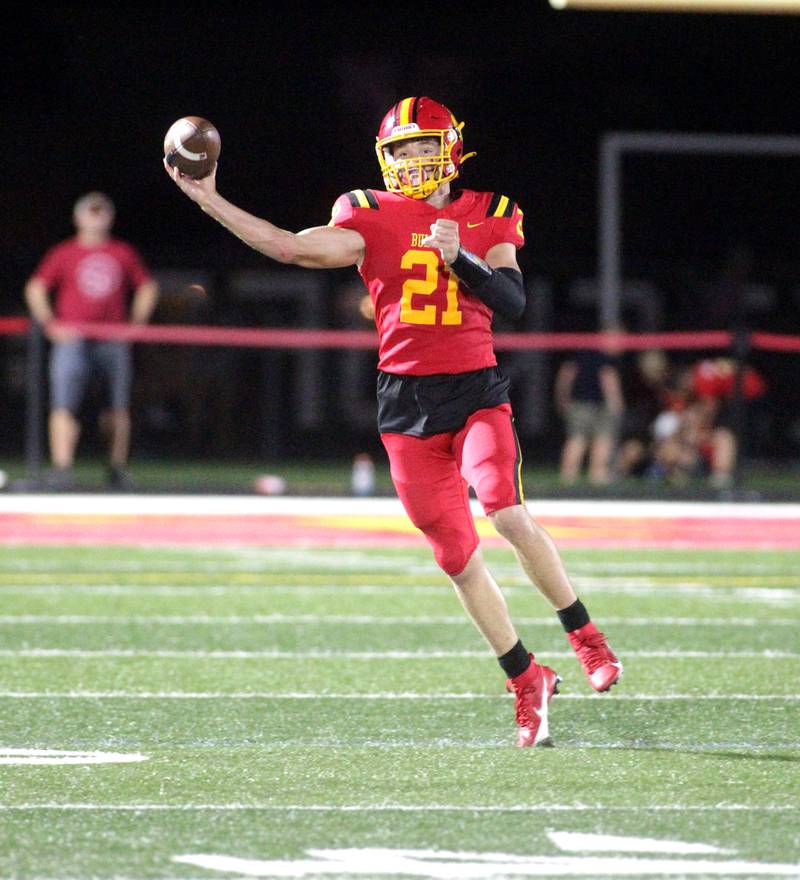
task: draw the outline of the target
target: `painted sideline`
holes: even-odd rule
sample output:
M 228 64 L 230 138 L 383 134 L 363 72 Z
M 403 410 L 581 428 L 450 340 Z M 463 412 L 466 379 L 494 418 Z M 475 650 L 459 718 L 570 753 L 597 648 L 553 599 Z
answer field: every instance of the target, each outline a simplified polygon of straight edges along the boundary
M 69 515 L 115 514 L 159 517 L 175 515 L 206 516 L 293 515 L 337 516 L 406 515 L 398 498 L 382 498 L 291 496 L 270 497 L 243 495 L 112 495 L 87 493 L 39 494 L 14 494 L 0 494 L 0 513 L 64 514 Z M 614 500 L 536 499 L 525 504 L 533 514 L 546 516 L 619 517 L 626 519 L 644 516 L 657 518 L 698 517 L 705 519 L 729 518 L 800 519 L 800 503 L 707 502 Z M 484 518 L 483 510 L 475 499 L 470 501 L 474 515 Z
M 411 523 L 397 498 L 330 498 L 308 497 L 132 495 L 69 494 L 65 495 L 0 495 L 0 544 L 244 547 L 429 547 L 421 532 Z M 659 547 L 716 549 L 749 548 L 788 550 L 800 547 L 800 504 L 766 504 L 703 502 L 540 500 L 527 503 L 532 514 L 562 547 L 631 548 Z M 479 538 L 489 546 L 507 547 L 474 498 L 471 503 Z

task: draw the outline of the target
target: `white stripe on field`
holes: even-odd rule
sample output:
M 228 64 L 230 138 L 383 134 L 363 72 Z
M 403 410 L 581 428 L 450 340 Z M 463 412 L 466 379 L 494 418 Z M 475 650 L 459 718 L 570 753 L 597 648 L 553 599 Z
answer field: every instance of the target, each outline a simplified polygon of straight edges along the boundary
M 148 760 L 147 756 L 137 753 L 112 753 L 100 751 L 86 751 L 43 749 L 25 749 L 0 747 L 0 765 L 77 765 L 119 763 L 135 763 Z
M 332 569 L 348 572 L 386 570 L 397 571 L 397 560 L 347 548 L 302 547 L 298 549 L 266 547 L 236 548 L 221 546 L 213 548 L 211 560 L 194 557 L 190 560 L 147 556 L 145 560 L 106 559 L 80 559 L 79 573 L 147 573 L 152 576 L 159 574 L 165 578 L 183 576 L 195 578 L 211 573 L 232 572 L 234 576 L 262 574 L 274 569 L 277 563 L 289 569 L 330 573 Z M 568 565 L 570 572 L 609 578 L 625 574 L 631 576 L 747 576 L 780 577 L 796 572 L 797 567 L 793 560 L 767 559 L 756 561 L 741 557 L 733 561 L 721 557 L 712 561 L 685 559 L 675 559 L 671 557 L 660 560 L 570 559 Z M 64 561 L 20 558 L 3 560 L 3 572 L 24 572 L 28 574 L 76 574 L 73 568 L 65 568 Z M 405 561 L 403 571 L 407 574 L 435 574 L 441 578 L 441 571 L 432 560 L 428 564 L 413 556 Z M 491 568 L 507 572 L 519 572 L 519 563 L 492 558 Z
M 0 595 L 7 596 L 49 595 L 67 593 L 71 595 L 116 596 L 121 595 L 171 597 L 205 597 L 233 595 L 246 596 L 292 596 L 333 594 L 392 596 L 419 595 L 450 596 L 450 588 L 446 585 L 389 585 L 305 584 L 297 585 L 211 584 L 207 586 L 82 584 L 76 583 L 40 585 L 0 584 Z M 759 578 L 752 578 L 754 586 L 713 585 L 702 581 L 688 582 L 664 582 L 653 580 L 608 581 L 598 578 L 589 579 L 573 578 L 578 591 L 596 594 L 669 597 L 676 595 L 699 599 L 708 599 L 747 603 L 767 601 L 788 603 L 800 603 L 800 589 L 793 586 L 779 587 L 758 586 Z M 503 584 L 503 592 L 510 595 L 535 594 L 530 584 Z M 781 583 L 789 580 L 788 576 L 779 579 Z
M 0 513 L 34 513 L 75 516 L 99 514 L 117 514 L 159 518 L 178 515 L 196 516 L 201 519 L 208 516 L 291 515 L 310 516 L 367 516 L 396 515 L 408 523 L 408 518 L 398 498 L 392 497 L 381 498 L 226 495 L 203 495 L 201 499 L 193 495 L 142 495 L 52 494 L 0 494 Z M 533 516 L 574 516 L 635 518 L 650 517 L 667 520 L 677 517 L 694 517 L 711 520 L 720 518 L 773 520 L 800 519 L 800 503 L 691 502 L 664 500 L 566 500 L 535 499 L 526 503 Z M 477 499 L 470 499 L 470 507 L 477 518 L 485 521 L 486 517 Z
M 317 572 L 341 570 L 351 573 L 360 569 L 397 572 L 397 559 L 368 552 L 359 552 L 350 547 L 259 547 L 235 548 L 221 546 L 212 548 L 208 558 L 185 552 L 183 559 L 166 556 L 176 551 L 172 548 L 144 554 L 140 559 L 80 558 L 77 573 L 112 573 L 135 574 L 145 571 L 165 577 L 197 577 L 211 573 L 231 573 L 236 576 L 261 574 L 273 570 L 277 565 Z M 751 551 L 732 560 L 721 555 L 715 560 L 685 558 L 673 559 L 673 553 L 659 560 L 641 558 L 642 549 L 630 551 L 641 557 L 633 559 L 569 558 L 569 571 L 595 576 L 710 575 L 759 575 L 776 576 L 797 570 L 786 550 L 786 559 L 774 558 L 773 553 L 782 551 L 767 551 L 767 558 L 750 559 Z M 73 575 L 77 572 L 62 559 L 34 559 L 22 557 L 3 560 L 3 573 L 22 572 L 26 574 Z M 431 557 L 428 561 L 404 552 L 404 573 L 443 575 Z M 519 571 L 519 563 L 494 557 L 490 565 L 506 571 Z
M 186 812 L 201 811 L 237 812 L 242 811 L 305 812 L 441 812 L 510 813 L 535 811 L 566 812 L 631 812 L 648 811 L 669 813 L 692 812 L 795 812 L 800 810 L 800 804 L 776 804 L 756 805 L 735 803 L 731 804 L 688 805 L 676 804 L 628 805 L 536 803 L 503 805 L 476 805 L 424 804 L 420 805 L 390 804 L 381 802 L 375 804 L 353 805 L 242 803 L 202 804 L 162 804 L 144 803 L 140 804 L 50 803 L 0 804 L 0 812 L 45 810 L 52 811 Z
M 0 649 L 0 657 L 39 658 L 121 658 L 208 659 L 270 659 L 395 660 L 468 659 L 494 659 L 488 651 L 474 650 L 408 651 L 398 650 L 374 651 L 349 651 L 323 650 L 313 651 L 259 650 L 190 650 L 102 649 L 26 648 L 22 649 Z M 626 651 L 625 658 L 654 659 L 800 659 L 800 653 L 775 650 L 749 651 L 644 650 L 640 651 Z M 573 658 L 574 651 L 552 651 L 542 650 L 536 652 L 537 657 L 561 658 Z
M 43 624 L 120 624 L 219 625 L 237 625 L 285 623 L 293 624 L 420 625 L 474 625 L 466 615 L 391 616 L 357 615 L 286 614 L 269 614 L 213 616 L 209 615 L 42 615 L 25 614 L 15 615 L 0 615 L 0 625 Z M 790 618 L 756 618 L 748 617 L 726 618 L 712 617 L 604 617 L 602 623 L 610 625 L 655 626 L 798 626 L 800 621 Z M 552 617 L 518 617 L 515 622 L 521 625 L 537 625 L 560 626 L 560 622 L 554 614 Z
M 258 699 L 281 700 L 341 700 L 388 701 L 402 700 L 425 701 L 458 700 L 487 700 L 510 699 L 510 695 L 467 692 L 422 693 L 418 692 L 350 693 L 283 692 L 269 691 L 197 692 L 183 691 L 101 691 L 73 690 L 69 691 L 0 691 L 0 699 L 119 699 L 142 700 L 160 699 L 191 700 L 243 700 Z M 650 702 L 673 701 L 776 701 L 793 702 L 800 701 L 800 694 L 675 694 L 615 694 L 612 701 L 643 701 Z M 600 700 L 609 699 L 601 694 L 560 694 L 558 700 Z

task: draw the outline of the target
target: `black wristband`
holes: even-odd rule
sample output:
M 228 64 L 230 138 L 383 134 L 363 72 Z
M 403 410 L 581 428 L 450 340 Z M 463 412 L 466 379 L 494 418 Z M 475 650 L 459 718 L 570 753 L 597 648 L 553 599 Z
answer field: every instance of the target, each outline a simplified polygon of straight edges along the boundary
M 469 290 L 496 313 L 510 320 L 518 320 L 524 311 L 526 300 L 521 272 L 509 267 L 491 268 L 484 260 L 460 246 L 456 259 L 449 263 L 449 267 Z
M 486 261 L 459 245 L 457 256 L 449 265 L 458 277 L 472 292 L 477 293 L 479 288 L 491 278 L 493 271 Z

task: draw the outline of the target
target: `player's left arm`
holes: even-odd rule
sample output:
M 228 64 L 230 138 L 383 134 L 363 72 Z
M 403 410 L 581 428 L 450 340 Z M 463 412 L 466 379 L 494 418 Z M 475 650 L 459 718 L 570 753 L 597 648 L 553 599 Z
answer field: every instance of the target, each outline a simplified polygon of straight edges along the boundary
M 517 262 L 515 246 L 509 242 L 502 242 L 490 247 L 484 260 L 461 246 L 457 222 L 440 218 L 431 227 L 431 235 L 427 236 L 423 243 L 430 246 L 439 248 L 444 262 L 458 277 L 462 284 L 495 312 L 505 318 L 516 321 L 521 317 L 525 309 L 526 299 L 522 275 Z

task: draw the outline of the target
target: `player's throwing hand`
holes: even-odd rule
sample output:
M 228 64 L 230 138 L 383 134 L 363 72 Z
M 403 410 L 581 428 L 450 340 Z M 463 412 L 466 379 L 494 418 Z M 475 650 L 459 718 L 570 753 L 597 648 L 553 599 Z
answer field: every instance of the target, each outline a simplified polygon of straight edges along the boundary
M 170 165 L 164 157 L 163 162 L 166 171 L 184 193 L 193 201 L 201 205 L 216 192 L 215 178 L 216 174 L 216 164 L 208 176 L 201 179 L 194 179 L 180 172 L 178 168 Z
M 439 248 L 444 262 L 449 263 L 456 259 L 460 244 L 459 227 L 457 222 L 449 219 L 437 219 L 431 226 L 431 234 L 422 241 L 423 245 Z

